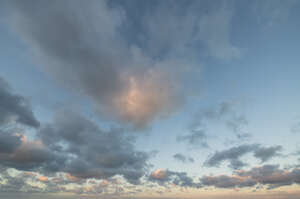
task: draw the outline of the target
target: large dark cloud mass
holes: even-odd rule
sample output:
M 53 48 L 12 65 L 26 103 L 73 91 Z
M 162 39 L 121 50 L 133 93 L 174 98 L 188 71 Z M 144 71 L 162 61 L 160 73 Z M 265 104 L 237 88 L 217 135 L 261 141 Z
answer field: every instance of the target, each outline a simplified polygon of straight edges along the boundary
M 176 6 L 170 6 L 170 2 L 154 1 L 151 6 L 137 1 L 132 2 L 106 1 L 90 1 L 83 3 L 77 0 L 73 1 L 32 1 L 9 1 L 10 14 L 9 23 L 29 47 L 37 64 L 61 83 L 75 92 L 82 94 L 92 100 L 97 111 L 120 121 L 132 124 L 136 127 L 144 127 L 159 116 L 164 116 L 174 111 L 180 104 L 184 95 L 178 94 L 180 80 L 183 72 L 194 67 L 200 53 L 195 53 L 202 45 L 211 56 L 221 59 L 230 59 L 239 57 L 240 53 L 239 48 L 231 44 L 228 34 L 230 30 L 229 25 L 232 16 L 231 11 L 224 4 L 216 5 L 208 5 L 204 8 L 202 4 L 195 2 L 185 5 L 181 3 Z M 210 9 L 210 14 L 199 12 L 199 9 Z M 135 17 L 137 9 L 139 16 Z M 209 33 L 214 30 L 214 34 Z
M 143 152 L 136 151 L 133 144 L 135 138 L 127 136 L 121 129 L 114 129 L 110 131 L 103 131 L 97 127 L 94 123 L 88 120 L 83 117 L 72 112 L 60 112 L 55 118 L 54 124 L 49 124 L 42 127 L 37 134 L 38 139 L 34 141 L 27 140 L 23 135 L 21 144 L 20 137 L 11 135 L 1 136 L 6 145 L 1 146 L 0 164 L 6 166 L 22 170 L 33 170 L 48 174 L 52 174 L 58 172 L 68 173 L 72 176 L 83 179 L 92 178 L 105 179 L 117 175 L 121 175 L 133 184 L 139 183 L 139 179 L 144 175 L 147 170 L 147 166 L 148 154 Z M 6 146 L 10 143 L 15 145 Z
M 31 109 L 28 103 L 24 104 L 25 99 L 18 95 L 12 94 L 6 82 L 1 79 L 0 92 L 1 96 L 0 105 L 1 109 L 0 138 L 0 166 L 28 171 L 38 171 L 49 175 L 53 175 L 58 172 L 67 173 L 75 178 L 82 179 L 92 178 L 105 179 L 119 174 L 132 183 L 139 183 L 139 179 L 144 175 L 147 170 L 147 161 L 149 157 L 147 153 L 136 151 L 134 145 L 135 140 L 133 136 L 129 136 L 121 129 L 101 130 L 95 123 L 72 111 L 62 111 L 57 113 L 52 123 L 42 125 L 39 129 L 35 129 L 35 138 L 29 138 L 25 135 L 27 129 L 23 128 L 14 129 L 18 125 L 38 127 L 39 123 L 35 118 Z
M 126 25 L 128 19 L 125 10 L 118 6 L 110 7 L 106 1 L 90 1 L 84 3 L 80 1 L 53 1 L 45 2 L 32 0 L 27 2 L 19 1 L 10 1 L 10 22 L 13 28 L 30 47 L 37 65 L 41 66 L 44 70 L 65 86 L 80 94 L 92 99 L 97 111 L 120 121 L 132 124 L 136 127 L 143 127 L 147 125 L 158 115 L 166 114 L 173 110 L 177 100 L 174 96 L 174 87 L 169 74 L 164 71 L 168 65 L 168 61 L 157 61 L 148 56 L 136 45 L 127 43 L 120 29 Z
M 2 132 L 0 129 L 0 153 L 10 153 L 14 151 L 21 143 L 21 137 L 19 136 L 8 134 L 10 133 Z
M 80 178 L 108 178 L 117 175 L 123 175 L 130 183 L 138 183 L 138 180 L 145 174 L 147 167 L 148 154 L 143 152 L 136 151 L 133 144 L 134 142 L 134 138 L 126 135 L 127 134 L 120 129 L 113 129 L 109 131 L 104 131 L 92 122 L 79 115 L 72 112 L 63 111 L 56 116 L 53 124 L 46 125 L 38 132 L 38 136 L 45 145 L 58 154 L 63 154 L 66 159 L 61 164 L 48 165 L 45 169 L 61 171 L 69 173 L 74 176 Z

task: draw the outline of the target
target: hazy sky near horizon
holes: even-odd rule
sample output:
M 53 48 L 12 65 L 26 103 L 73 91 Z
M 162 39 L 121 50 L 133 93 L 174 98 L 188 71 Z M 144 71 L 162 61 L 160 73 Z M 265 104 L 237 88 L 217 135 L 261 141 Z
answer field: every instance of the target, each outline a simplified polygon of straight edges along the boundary
M 159 0 L 147 1 L 130 0 L 90 1 L 68 0 L 41 1 L 1 0 L 0 5 L 0 198 L 79 198 L 151 198 L 264 199 L 276 197 L 280 199 L 297 199 L 300 194 L 300 78 L 300 38 L 300 2 L 295 0 L 245 0 L 199 1 Z

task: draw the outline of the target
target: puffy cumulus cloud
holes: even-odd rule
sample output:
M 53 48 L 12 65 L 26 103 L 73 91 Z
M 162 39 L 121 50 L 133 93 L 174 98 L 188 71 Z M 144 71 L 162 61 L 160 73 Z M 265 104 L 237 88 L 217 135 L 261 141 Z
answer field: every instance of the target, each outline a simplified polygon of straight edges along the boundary
M 158 169 L 154 171 L 151 173 L 151 178 L 153 179 L 160 180 L 164 180 L 168 177 L 167 172 L 167 171 L 162 169 Z
M 161 169 L 157 169 L 151 173 L 148 179 L 151 181 L 156 182 L 161 185 L 171 184 L 172 185 L 176 185 L 182 187 L 191 187 L 198 188 L 200 187 L 198 183 L 194 182 L 193 178 L 189 177 L 186 172 L 179 172 Z
M 30 194 L 35 193 L 39 193 L 44 191 L 43 186 L 38 185 L 37 183 L 40 182 L 44 183 L 45 181 L 44 182 L 39 180 L 40 177 L 35 173 L 29 172 L 16 172 L 12 175 L 13 171 L 11 173 L 9 169 L 5 169 L 1 172 L 0 176 L 1 174 L 2 183 L 0 183 L 0 191 L 1 193 L 5 192 L 10 193 L 28 193 Z
M 36 118 L 35 118 L 30 106 L 29 102 L 23 97 L 19 95 L 13 93 L 12 90 L 6 81 L 1 77 L 0 78 L 0 125 L 3 125 L 14 122 L 20 123 L 20 124 L 32 127 L 37 127 L 40 125 Z
M 173 158 L 176 160 L 180 161 L 184 163 L 193 163 L 194 161 L 194 159 L 190 157 L 188 157 L 182 154 L 178 153 L 177 153 L 173 155 Z
M 276 156 L 280 156 L 279 151 L 283 150 L 282 149 L 282 147 L 278 146 L 264 147 L 258 144 L 246 144 L 231 148 L 221 151 L 216 151 L 213 155 L 208 158 L 204 164 L 205 166 L 212 167 L 218 167 L 221 163 L 225 161 L 229 161 L 229 166 L 233 169 L 239 169 L 247 165 L 247 164 L 241 161 L 240 158 L 245 155 L 252 152 L 256 158 L 260 159 L 262 163 L 263 162 L 267 161 Z
M 300 184 L 300 172 L 299 168 L 295 168 L 291 170 L 280 169 L 278 165 L 263 165 L 265 166 L 255 167 L 248 171 L 244 170 L 240 170 L 235 172 L 232 176 L 223 175 L 217 176 L 204 176 L 199 180 L 203 186 L 214 186 L 220 188 L 246 187 L 252 187 L 259 184 L 262 185 L 267 185 L 269 189 L 287 185 L 296 184 Z
M 174 86 L 173 88 L 169 82 L 168 76 L 156 69 L 150 69 L 145 74 L 127 77 L 129 80 L 128 87 L 122 91 L 114 101 L 114 107 L 117 107 L 118 113 L 122 120 L 132 123 L 138 128 L 146 127 L 148 122 L 154 120 L 158 113 L 162 110 L 164 110 L 160 116 L 165 116 L 173 110 L 177 104 L 178 106 L 179 101 L 175 103 Z

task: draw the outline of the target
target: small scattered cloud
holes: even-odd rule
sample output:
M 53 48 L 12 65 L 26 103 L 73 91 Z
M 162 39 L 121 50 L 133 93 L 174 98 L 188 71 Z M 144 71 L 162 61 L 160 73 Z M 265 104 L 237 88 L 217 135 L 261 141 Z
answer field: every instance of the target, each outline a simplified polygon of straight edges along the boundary
M 200 130 L 196 130 L 198 131 L 193 131 L 186 135 L 180 135 L 176 137 L 176 140 L 179 142 L 187 142 L 190 146 L 194 147 L 207 148 L 209 147 L 206 138 L 207 140 L 207 137 L 204 131 Z
M 200 146 L 204 148 L 209 148 L 209 145 L 207 141 L 208 136 L 207 133 L 210 127 L 210 122 L 219 122 L 225 126 L 229 130 L 234 133 L 238 141 L 248 141 L 251 137 L 251 133 L 245 132 L 244 128 L 248 125 L 248 121 L 245 115 L 237 111 L 238 107 L 236 102 L 231 102 L 227 101 L 221 103 L 216 106 L 201 110 L 196 113 L 192 119 L 192 120 L 188 126 L 188 133 L 185 135 L 181 135 L 177 136 L 177 141 L 186 141 L 189 145 L 194 146 Z
M 173 155 L 173 157 L 174 159 L 183 163 L 193 163 L 194 161 L 195 160 L 191 157 L 189 157 L 179 153 L 177 153 Z
M 253 153 L 255 157 L 261 160 L 261 162 L 265 162 L 269 160 L 274 157 L 282 155 L 279 153 L 282 149 L 282 146 L 278 146 L 264 147 L 258 144 L 245 144 L 239 146 L 230 148 L 222 151 L 216 151 L 212 156 L 208 158 L 204 164 L 205 166 L 212 167 L 217 167 L 222 163 L 225 161 L 229 161 L 229 167 L 233 169 L 239 169 L 247 165 L 247 164 L 241 161 L 240 158 L 245 155 L 251 153 Z

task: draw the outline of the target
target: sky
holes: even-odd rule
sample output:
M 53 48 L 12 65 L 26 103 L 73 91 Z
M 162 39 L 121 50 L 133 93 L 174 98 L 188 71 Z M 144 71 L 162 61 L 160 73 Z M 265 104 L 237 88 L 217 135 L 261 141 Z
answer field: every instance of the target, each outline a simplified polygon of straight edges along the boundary
M 1 0 L 0 8 L 0 198 L 15 199 L 19 198 L 30 199 L 40 198 L 51 199 L 155 199 L 295 199 L 300 197 L 300 110 L 299 77 L 300 25 L 299 16 L 300 2 L 296 0 L 249 0 L 191 1 L 169 0 L 160 1 L 118 0 L 102 1 L 64 0 L 41 1 Z

